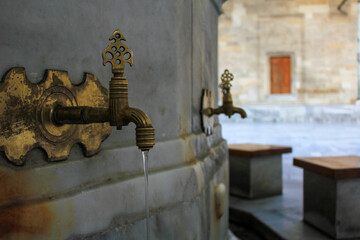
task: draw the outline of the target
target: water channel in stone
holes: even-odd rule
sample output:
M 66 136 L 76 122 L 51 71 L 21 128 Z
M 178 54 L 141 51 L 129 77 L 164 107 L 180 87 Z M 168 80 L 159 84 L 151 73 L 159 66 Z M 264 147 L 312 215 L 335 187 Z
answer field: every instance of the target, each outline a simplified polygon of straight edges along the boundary
M 142 151 L 143 167 L 144 171 L 145 189 L 145 201 L 146 219 L 146 228 L 147 240 L 150 240 L 150 234 L 149 217 L 149 212 L 148 195 L 148 152 L 150 151 Z

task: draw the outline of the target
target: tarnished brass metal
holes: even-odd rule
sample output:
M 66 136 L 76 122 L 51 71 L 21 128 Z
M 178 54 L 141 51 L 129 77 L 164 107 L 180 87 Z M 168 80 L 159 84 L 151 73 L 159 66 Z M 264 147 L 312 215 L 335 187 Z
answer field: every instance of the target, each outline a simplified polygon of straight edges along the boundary
M 71 123 L 80 124 L 109 121 L 111 126 L 116 126 L 119 130 L 123 126 L 127 126 L 131 122 L 135 123 L 136 127 L 136 145 L 143 151 L 149 150 L 155 145 L 155 130 L 152 126 L 149 118 L 144 112 L 139 109 L 129 107 L 128 98 L 128 81 L 124 75 L 125 71 L 125 63 L 129 63 L 131 67 L 133 63 L 133 52 L 124 44 L 125 38 L 119 30 L 115 30 L 109 39 L 111 42 L 102 53 L 103 61 L 104 65 L 109 62 L 112 66 L 113 77 L 111 79 L 109 89 L 109 105 L 108 109 L 94 109 L 74 107 L 60 107 L 56 108 L 54 114 L 55 122 L 62 124 L 67 124 Z
M 104 67 L 107 62 L 109 62 L 112 66 L 112 72 L 115 73 L 124 73 L 125 71 L 125 63 L 129 63 L 130 66 L 134 65 L 133 64 L 133 52 L 121 41 L 126 41 L 125 37 L 123 35 L 119 30 L 115 30 L 108 40 L 113 41 L 102 53 L 103 63 Z
M 95 154 L 98 150 L 102 141 L 110 134 L 111 128 L 108 123 L 83 125 L 79 126 L 72 125 L 58 125 L 53 122 L 53 113 L 56 106 L 81 106 L 85 105 L 96 108 L 106 107 L 108 103 L 108 97 L 107 90 L 101 86 L 98 80 L 93 74 L 85 74 L 85 81 L 79 86 L 72 85 L 69 79 L 67 71 L 48 70 L 43 81 L 37 84 L 33 84 L 28 81 L 24 68 L 13 68 L 6 73 L 3 80 L 0 84 L 0 147 L 4 152 L 9 161 L 17 165 L 24 164 L 27 152 L 34 148 L 39 147 L 45 151 L 49 160 L 60 160 L 68 157 L 70 149 L 75 143 L 79 143 L 84 146 L 85 152 L 87 156 Z
M 207 90 L 207 94 L 203 94 L 202 103 L 202 107 L 201 111 L 203 130 L 207 133 L 208 126 L 206 124 L 212 121 L 208 119 L 210 118 L 214 115 L 224 114 L 230 118 L 233 115 L 237 113 L 240 114 L 241 118 L 246 118 L 247 116 L 246 112 L 242 108 L 236 107 L 233 106 L 232 96 L 230 92 L 231 86 L 231 82 L 234 78 L 233 74 L 228 71 L 227 68 L 221 76 L 221 84 L 218 86 L 222 89 L 223 97 L 223 105 L 215 109 L 212 107 L 204 105 L 205 102 L 213 101 L 208 99 L 210 94 L 211 96 L 211 92 Z
M 39 147 L 45 150 L 49 160 L 58 160 L 67 158 L 73 144 L 79 143 L 84 147 L 86 155 L 92 155 L 97 152 L 102 141 L 110 134 L 111 126 L 115 126 L 120 129 L 132 122 L 136 124 L 136 144 L 143 151 L 151 149 L 155 143 L 155 131 L 148 116 L 140 109 L 128 107 L 128 83 L 124 75 L 125 69 L 125 63 L 133 64 L 133 54 L 123 42 L 125 38 L 120 31 L 116 29 L 109 40 L 113 41 L 102 53 L 104 66 L 109 61 L 112 65 L 113 76 L 110 81 L 109 96 L 106 89 L 101 86 L 97 78 L 91 74 L 86 74 L 84 82 L 79 86 L 72 85 L 66 71 L 48 70 L 44 81 L 38 84 L 32 84 L 27 80 L 24 68 L 13 68 L 4 76 L 4 81 L 0 82 L 0 150 L 4 151 L 9 161 L 17 165 L 24 164 L 27 152 L 34 148 Z

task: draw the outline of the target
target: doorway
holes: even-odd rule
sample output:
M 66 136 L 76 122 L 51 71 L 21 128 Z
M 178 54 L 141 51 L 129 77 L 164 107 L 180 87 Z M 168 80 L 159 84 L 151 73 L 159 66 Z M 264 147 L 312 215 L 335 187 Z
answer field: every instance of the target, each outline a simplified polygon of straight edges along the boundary
M 271 57 L 270 60 L 270 93 L 273 94 L 291 94 L 291 57 L 289 56 L 282 56 L 278 57 Z

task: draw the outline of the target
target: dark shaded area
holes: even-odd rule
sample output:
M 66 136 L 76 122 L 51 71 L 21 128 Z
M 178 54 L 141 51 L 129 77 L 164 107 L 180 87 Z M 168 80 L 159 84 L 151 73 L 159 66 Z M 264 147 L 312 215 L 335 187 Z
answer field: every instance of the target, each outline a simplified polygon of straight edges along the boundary
M 240 238 L 242 240 L 259 240 L 266 239 L 262 237 L 262 236 L 251 229 L 242 225 L 239 225 L 234 222 L 229 221 L 229 227 L 236 237 Z

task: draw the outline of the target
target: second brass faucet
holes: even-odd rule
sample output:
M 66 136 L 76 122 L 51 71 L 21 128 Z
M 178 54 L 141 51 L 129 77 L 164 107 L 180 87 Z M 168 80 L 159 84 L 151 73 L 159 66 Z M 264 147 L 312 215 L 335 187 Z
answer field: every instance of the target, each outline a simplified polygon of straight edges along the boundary
M 217 108 L 210 108 L 203 109 L 202 113 L 207 116 L 210 117 L 213 115 L 218 115 L 222 113 L 223 113 L 230 118 L 233 115 L 237 113 L 240 114 L 241 118 L 246 118 L 247 116 L 246 112 L 242 108 L 236 107 L 233 106 L 233 102 L 231 93 L 230 92 L 231 84 L 230 82 L 234 79 L 233 74 L 229 72 L 230 71 L 226 69 L 222 75 L 221 78 L 221 84 L 218 86 L 222 89 L 223 97 L 223 105 Z
M 155 131 L 148 116 L 140 109 L 130 107 L 128 100 L 128 81 L 124 75 L 125 71 L 125 64 L 128 63 L 131 67 L 133 63 L 133 52 L 122 42 L 127 40 L 119 30 L 115 30 L 108 40 L 112 41 L 102 53 L 103 62 L 104 66 L 108 61 L 112 66 L 113 77 L 111 79 L 109 89 L 109 108 L 97 108 L 82 106 L 72 107 L 58 106 L 54 109 L 53 120 L 57 125 L 68 124 L 83 124 L 109 122 L 111 126 L 115 126 L 120 129 L 132 122 L 136 125 L 136 145 L 143 151 L 148 151 L 155 145 Z

